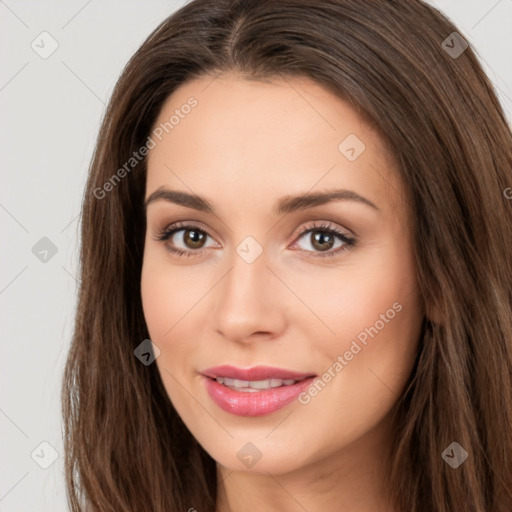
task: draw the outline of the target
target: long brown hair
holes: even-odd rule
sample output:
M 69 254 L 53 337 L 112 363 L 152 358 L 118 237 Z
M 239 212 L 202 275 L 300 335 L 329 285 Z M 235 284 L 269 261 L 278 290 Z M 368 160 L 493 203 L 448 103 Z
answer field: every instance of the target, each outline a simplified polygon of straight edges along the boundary
M 142 159 L 127 173 L 117 172 L 146 143 L 165 99 L 179 86 L 192 79 L 234 69 L 248 79 L 308 77 L 348 101 L 377 128 L 396 159 L 412 210 L 413 239 L 420 291 L 427 307 L 418 354 L 407 388 L 397 405 L 388 489 L 401 512 L 511 512 L 512 503 L 512 201 L 506 192 L 512 185 L 512 134 L 496 95 L 471 46 L 465 49 L 454 25 L 436 9 L 418 0 L 314 0 L 193 0 L 158 26 L 127 64 L 115 88 L 99 133 L 82 205 L 80 281 L 76 322 L 63 382 L 63 402 L 66 485 L 72 510 L 139 511 L 215 510 L 217 487 L 215 463 L 183 424 L 167 396 L 155 364 L 144 366 L 134 355 L 134 350 L 148 335 L 141 304 L 140 281 L 145 231 L 144 198 L 147 160 Z M 468 454 L 467 460 L 455 470 L 442 459 L 442 452 L 455 440 Z

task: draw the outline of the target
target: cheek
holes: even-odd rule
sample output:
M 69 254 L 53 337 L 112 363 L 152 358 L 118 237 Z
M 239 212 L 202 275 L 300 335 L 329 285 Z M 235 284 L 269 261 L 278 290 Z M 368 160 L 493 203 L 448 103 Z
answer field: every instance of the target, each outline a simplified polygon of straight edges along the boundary
M 169 314 L 173 309 L 174 294 L 169 293 L 169 289 L 166 285 L 167 281 L 165 273 L 160 271 L 159 267 L 145 262 L 143 266 L 141 278 L 141 293 L 143 309 L 146 322 L 151 337 L 154 341 L 162 336 L 165 332 L 170 327 L 169 323 L 171 319 Z
M 382 335 L 397 329 L 403 322 L 404 318 L 410 314 L 414 315 L 415 308 L 410 303 L 411 292 L 415 292 L 412 283 L 408 283 L 404 276 L 394 272 L 388 267 L 387 271 L 354 273 L 347 282 L 337 301 L 338 309 L 338 320 L 336 324 L 336 330 L 343 341 L 357 339 L 364 345 L 365 341 L 377 337 L 386 337 Z M 332 316 L 334 322 L 337 316 Z
M 414 260 L 405 243 L 387 245 L 366 253 L 364 260 L 360 259 L 352 271 L 340 272 L 340 279 L 331 283 L 331 291 L 325 299 L 325 318 L 336 333 L 332 341 L 323 344 L 324 352 L 331 364 L 338 360 L 336 382 L 333 386 L 348 408 L 358 410 L 362 397 L 366 397 L 369 412 L 373 407 L 378 416 L 378 409 L 386 410 L 399 395 L 411 371 L 418 346 L 423 316 L 416 280 Z
M 306 305 L 321 322 L 317 321 L 313 316 L 308 315 L 308 328 L 316 330 L 316 337 L 320 336 L 339 353 L 358 336 L 362 341 L 369 336 L 367 329 L 373 331 L 372 327 L 376 326 L 379 332 L 389 331 L 399 326 L 406 317 L 417 314 L 418 305 L 414 299 L 416 291 L 415 274 L 412 266 L 401 256 L 394 252 L 377 249 L 361 258 L 355 255 L 352 263 L 342 263 L 338 269 L 316 269 L 301 273 L 301 279 L 295 279 L 297 294 L 302 297 L 307 297 Z
M 212 284 L 202 276 L 200 272 L 191 270 L 191 268 L 170 263 L 167 252 L 156 247 L 149 247 L 145 250 L 141 275 L 141 295 L 143 311 L 150 339 L 161 350 L 156 362 L 169 393 L 175 386 L 175 382 L 164 370 L 179 379 L 188 378 L 196 371 L 183 361 L 192 361 L 194 353 L 209 350 L 197 340 L 206 340 L 208 336 L 202 332 L 207 326 L 202 320 L 207 301 L 203 300 Z
M 415 287 L 402 272 L 354 274 L 344 281 L 346 288 L 325 297 L 324 318 L 337 335 L 324 337 L 316 347 L 316 355 L 321 354 L 318 379 L 301 398 L 309 417 L 322 417 L 324 426 L 319 429 L 318 436 L 332 436 L 329 425 L 338 425 L 340 429 L 335 441 L 341 446 L 354 440 L 377 425 L 391 409 L 401 395 L 411 372 L 418 346 L 422 320 L 422 312 Z M 336 307 L 326 306 L 331 299 Z
M 190 307 L 186 305 L 195 301 L 193 297 L 188 298 L 191 293 L 184 284 L 180 282 L 180 271 L 173 271 L 168 262 L 159 254 L 155 251 L 145 251 L 141 277 L 141 294 L 143 311 L 150 338 L 160 351 L 160 355 L 155 361 L 168 395 L 176 408 L 181 394 L 181 388 L 178 383 L 184 380 L 182 373 L 183 367 L 183 361 L 187 359 L 189 351 L 193 348 L 189 342 L 190 334 L 182 330 L 186 323 L 179 321 Z
M 145 319 L 150 335 L 154 337 L 154 341 L 160 340 L 166 343 L 172 339 L 170 331 L 200 297 L 201 289 L 201 282 L 190 282 L 190 277 L 181 267 L 172 265 L 166 252 L 159 247 L 154 247 L 151 241 L 147 241 L 144 253 L 141 275 L 141 297 Z
M 382 245 L 366 251 L 340 268 L 328 273 L 303 274 L 301 294 L 308 297 L 308 305 L 322 320 L 323 326 L 316 322 L 309 322 L 305 328 L 309 330 L 309 338 L 317 340 L 316 350 L 322 355 L 323 366 L 341 377 L 336 380 L 345 392 L 349 390 L 365 389 L 369 393 L 389 393 L 386 387 L 399 391 L 410 373 L 417 349 L 421 328 L 423 313 L 418 293 L 414 261 L 406 242 Z M 341 364 L 332 369 L 336 361 Z M 330 334 L 324 326 L 329 327 Z M 326 334 L 319 336 L 320 331 Z M 340 363 L 338 356 L 343 358 Z
M 141 276 L 141 296 L 144 315 L 151 339 L 162 351 L 171 339 L 172 329 L 178 320 L 180 311 L 182 311 L 184 302 L 187 302 L 187 288 L 181 285 L 179 279 L 179 272 L 172 272 L 170 266 L 160 254 L 153 250 L 145 250 Z

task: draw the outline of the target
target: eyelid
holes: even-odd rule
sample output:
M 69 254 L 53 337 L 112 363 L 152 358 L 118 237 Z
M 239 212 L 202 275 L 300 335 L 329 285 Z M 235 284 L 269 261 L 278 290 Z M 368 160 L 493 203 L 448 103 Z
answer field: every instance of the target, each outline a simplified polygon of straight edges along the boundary
M 350 231 L 344 229 L 339 227 L 335 224 L 329 221 L 317 220 L 313 221 L 311 226 L 310 223 L 306 223 L 306 226 L 302 226 L 299 231 L 296 237 L 300 237 L 305 233 L 316 230 L 326 230 L 333 231 L 348 238 L 352 238 L 354 237 Z

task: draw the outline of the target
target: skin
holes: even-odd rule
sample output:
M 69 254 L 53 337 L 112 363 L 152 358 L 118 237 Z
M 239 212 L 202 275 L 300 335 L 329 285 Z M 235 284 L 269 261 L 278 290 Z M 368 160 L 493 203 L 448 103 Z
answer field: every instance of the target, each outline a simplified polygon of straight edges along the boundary
M 144 312 L 151 339 L 161 352 L 156 362 L 170 400 L 193 435 L 217 463 L 219 494 L 217 512 L 306 510 L 311 511 L 391 512 L 395 510 L 387 501 L 385 478 L 390 437 L 390 415 L 410 375 L 417 350 L 423 311 L 417 287 L 408 211 L 395 163 L 379 136 L 366 124 L 351 105 L 310 80 L 296 78 L 257 82 L 228 72 L 214 79 L 206 76 L 183 85 L 167 99 L 156 125 L 164 122 L 192 96 L 199 102 L 149 153 L 146 198 L 162 186 L 203 196 L 215 207 L 215 214 L 202 212 L 160 199 L 147 205 L 147 227 L 141 283 Z M 397 302 L 402 308 L 306 405 L 297 400 L 272 414 L 256 417 L 241 417 L 225 412 L 210 399 L 199 372 L 214 365 L 227 364 L 247 368 L 261 364 L 322 375 L 348 350 L 357 335 L 377 322 Z M 335 201 L 279 216 L 271 211 L 280 197 L 310 192 L 323 192 L 341 188 L 351 190 L 373 202 L 379 210 L 353 200 Z M 356 245 L 329 257 L 313 242 L 312 233 L 300 235 L 300 229 L 324 221 L 356 239 Z M 178 221 L 192 222 L 207 233 L 201 256 L 181 257 L 168 252 L 165 245 L 196 252 L 200 249 L 183 229 L 165 242 L 154 240 L 168 226 Z M 352 162 L 337 147 L 350 134 L 356 134 L 367 148 Z M 249 235 L 260 245 L 263 253 L 250 264 L 238 255 L 235 248 Z M 248 441 L 256 445 L 262 456 L 250 469 L 236 455 Z M 335 237 L 335 243 L 326 250 L 334 253 L 343 243 Z

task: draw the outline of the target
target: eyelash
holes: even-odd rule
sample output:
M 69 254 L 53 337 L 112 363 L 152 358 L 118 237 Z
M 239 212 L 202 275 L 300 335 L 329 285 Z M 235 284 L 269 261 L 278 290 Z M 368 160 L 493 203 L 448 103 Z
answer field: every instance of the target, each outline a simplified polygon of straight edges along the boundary
M 329 224 L 321 223 L 302 229 L 297 238 L 298 239 L 308 233 L 318 231 L 330 234 L 341 239 L 344 245 L 333 251 L 323 253 L 319 252 L 317 256 L 310 256 L 323 258 L 334 256 L 355 246 L 356 242 L 355 238 L 350 237 L 331 225 Z M 154 238 L 156 241 L 165 242 L 175 234 L 180 231 L 194 230 L 210 236 L 206 231 L 193 224 L 178 222 L 167 227 Z M 205 249 L 185 251 L 166 245 L 166 250 L 181 257 L 191 257 L 199 256 L 203 253 Z M 305 251 L 308 252 L 317 252 L 315 251 Z

